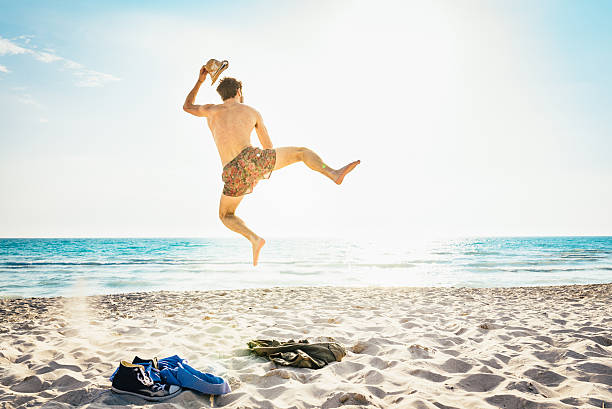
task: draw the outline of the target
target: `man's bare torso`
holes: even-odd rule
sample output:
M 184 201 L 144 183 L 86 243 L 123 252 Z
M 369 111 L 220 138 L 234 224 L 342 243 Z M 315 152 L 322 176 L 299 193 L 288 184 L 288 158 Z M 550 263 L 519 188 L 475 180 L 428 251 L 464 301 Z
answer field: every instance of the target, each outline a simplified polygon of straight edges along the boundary
M 235 157 L 246 147 L 251 146 L 251 133 L 257 122 L 258 114 L 256 110 L 242 103 L 232 102 L 211 106 L 207 120 L 208 125 L 211 131 L 217 147 L 223 166 L 224 166 Z

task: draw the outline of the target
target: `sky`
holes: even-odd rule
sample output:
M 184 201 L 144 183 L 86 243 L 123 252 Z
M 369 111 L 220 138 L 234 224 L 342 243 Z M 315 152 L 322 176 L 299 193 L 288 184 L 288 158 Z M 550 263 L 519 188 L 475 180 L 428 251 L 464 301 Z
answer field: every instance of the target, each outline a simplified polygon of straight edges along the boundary
M 468 236 L 612 235 L 612 227 L 612 39 L 612 1 L 588 1 L 241 1 L 133 2 L 0 1 L 0 237 L 234 237 L 218 220 L 218 203 L 222 188 L 220 159 L 205 120 L 183 113 L 182 105 L 202 65 L 210 58 L 230 60 L 226 75 L 241 79 L 246 103 L 256 108 L 263 116 L 274 146 L 307 146 L 334 168 L 360 158 L 362 162 L 340 187 L 300 163 L 281 170 L 259 183 L 252 195 L 246 197 L 236 212 L 262 237 L 369 237 L 406 238 Z M 201 104 L 222 102 L 208 78 L 195 101 Z

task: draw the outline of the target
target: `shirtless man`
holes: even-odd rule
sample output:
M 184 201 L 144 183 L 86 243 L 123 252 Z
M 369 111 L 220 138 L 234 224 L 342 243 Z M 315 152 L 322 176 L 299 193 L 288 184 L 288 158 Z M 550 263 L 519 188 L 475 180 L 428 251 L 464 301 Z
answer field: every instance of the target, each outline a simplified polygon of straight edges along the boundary
M 222 180 L 225 183 L 220 201 L 219 216 L 224 225 L 233 231 L 242 235 L 251 242 L 253 253 L 253 265 L 257 265 L 260 250 L 266 241 L 250 230 L 240 218 L 235 215 L 235 211 L 245 194 L 250 193 L 259 180 L 270 177 L 271 172 L 297 162 L 304 162 L 309 168 L 322 174 L 337 184 L 341 184 L 345 176 L 361 162 L 355 161 L 337 170 L 328 167 L 315 152 L 303 147 L 282 147 L 274 149 L 260 113 L 251 107 L 243 104 L 242 83 L 233 78 L 225 78 L 219 83 L 217 90 L 223 100 L 223 104 L 194 105 L 197 92 L 208 74 L 204 65 L 200 71 L 197 83 L 188 95 L 183 106 L 184 111 L 199 117 L 207 117 L 207 122 L 216 144 L 223 166 Z M 251 146 L 250 139 L 254 127 L 263 149 Z

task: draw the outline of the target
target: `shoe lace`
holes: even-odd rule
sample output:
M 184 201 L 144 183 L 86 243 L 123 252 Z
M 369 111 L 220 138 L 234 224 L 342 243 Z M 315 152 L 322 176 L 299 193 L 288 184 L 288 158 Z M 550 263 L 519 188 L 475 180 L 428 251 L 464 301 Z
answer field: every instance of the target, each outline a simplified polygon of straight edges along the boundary
M 164 384 L 158 383 L 154 383 L 151 387 L 152 390 L 155 391 L 159 391 L 164 389 Z
M 159 391 L 164 390 L 165 385 L 160 383 L 155 383 L 150 377 L 145 370 L 141 367 L 142 368 L 138 368 L 137 375 L 137 377 L 141 383 L 148 387 L 153 391 L 155 392 Z
M 143 367 L 138 367 L 137 373 L 137 377 L 140 382 L 144 385 L 150 387 L 154 386 L 154 382 L 153 381 L 148 375 L 145 371 Z

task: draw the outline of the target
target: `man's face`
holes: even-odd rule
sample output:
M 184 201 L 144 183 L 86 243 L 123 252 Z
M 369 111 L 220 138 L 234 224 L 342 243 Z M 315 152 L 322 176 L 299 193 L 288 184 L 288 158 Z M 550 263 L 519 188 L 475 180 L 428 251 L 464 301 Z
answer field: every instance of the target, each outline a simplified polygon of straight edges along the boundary
M 240 96 L 240 102 L 243 103 L 244 103 L 244 97 L 242 93 L 242 89 L 241 87 L 238 91 L 238 95 Z

